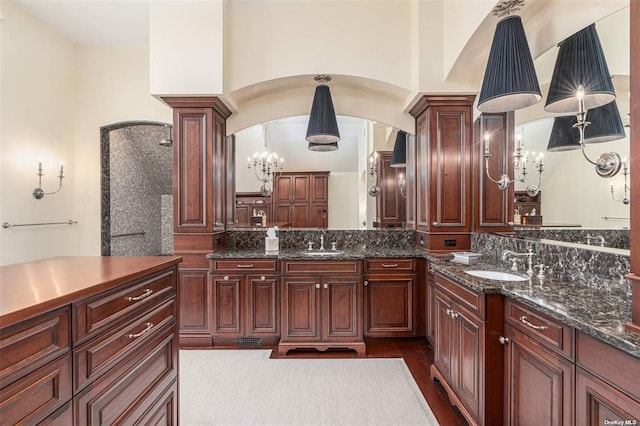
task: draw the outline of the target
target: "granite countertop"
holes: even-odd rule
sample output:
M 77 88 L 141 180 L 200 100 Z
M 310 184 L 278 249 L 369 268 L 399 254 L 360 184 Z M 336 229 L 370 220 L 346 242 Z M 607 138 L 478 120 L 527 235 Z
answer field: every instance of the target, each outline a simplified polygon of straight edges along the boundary
M 587 286 L 578 282 L 563 281 L 549 277 L 539 280 L 535 275 L 526 281 L 500 281 L 478 278 L 465 273 L 465 269 L 499 270 L 509 272 L 507 268 L 498 267 L 494 264 L 482 263 L 467 265 L 447 261 L 433 264 L 433 270 L 476 292 L 500 294 L 539 311 L 547 315 L 628 353 L 640 359 L 640 334 L 625 331 L 625 325 L 631 318 L 631 295 L 620 292 L 612 292 Z

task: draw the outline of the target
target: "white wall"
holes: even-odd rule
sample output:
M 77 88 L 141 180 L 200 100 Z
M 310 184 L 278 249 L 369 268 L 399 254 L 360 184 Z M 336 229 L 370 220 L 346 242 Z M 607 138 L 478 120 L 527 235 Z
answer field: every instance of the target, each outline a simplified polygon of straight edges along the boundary
M 66 221 L 72 219 L 82 221 L 76 212 L 74 185 L 78 180 L 74 149 L 74 75 L 74 46 L 12 2 L 0 2 L 0 13 L 6 18 L 0 21 L 1 42 L 0 97 L 1 118 L 0 143 L 0 221 L 12 223 L 30 223 Z M 54 256 L 81 254 L 77 247 L 78 226 L 56 225 L 5 229 L 0 229 L 0 265 Z M 43 159 L 43 189 L 48 192 L 58 188 L 57 174 L 60 159 L 65 161 L 65 174 L 62 191 L 37 201 L 31 194 L 38 182 L 36 174 L 39 156 Z

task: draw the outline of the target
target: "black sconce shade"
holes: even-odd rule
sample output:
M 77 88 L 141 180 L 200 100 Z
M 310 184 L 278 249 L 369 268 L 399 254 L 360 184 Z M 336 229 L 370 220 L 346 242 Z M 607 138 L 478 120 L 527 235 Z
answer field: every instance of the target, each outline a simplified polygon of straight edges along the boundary
M 392 155 L 390 166 L 393 167 L 406 167 L 406 151 L 407 137 L 407 133 L 401 130 L 398 130 L 397 134 Z
M 334 143 L 340 140 L 340 136 L 335 113 L 328 85 L 322 84 L 316 86 L 315 93 L 310 114 L 309 122 L 306 136 L 306 140 L 311 143 L 324 144 Z
M 587 112 L 587 119 L 591 124 L 585 128 L 584 143 L 598 143 L 612 141 L 624 138 L 626 135 L 620 114 L 616 102 L 614 101 L 608 104 L 592 109 Z M 580 149 L 579 130 L 573 126 L 577 121 L 576 116 L 555 117 L 547 150 L 550 151 L 560 151 L 576 149 Z
M 506 112 L 528 107 L 540 101 L 542 97 L 529 47 L 520 16 L 512 15 L 504 18 L 498 22 L 492 44 L 485 72 L 477 108 L 480 112 Z
M 338 150 L 338 146 L 337 142 L 333 142 L 335 143 L 322 144 L 316 143 L 309 143 L 308 148 L 308 150 L 312 151 L 321 152 L 325 152 L 334 151 Z
M 584 90 L 584 107 L 588 110 L 610 103 L 615 99 L 615 93 L 602 47 L 594 24 L 591 25 L 569 37 L 560 44 L 547 99 L 544 109 L 549 112 L 556 113 L 573 113 L 578 112 L 578 102 L 576 92 L 581 84 Z

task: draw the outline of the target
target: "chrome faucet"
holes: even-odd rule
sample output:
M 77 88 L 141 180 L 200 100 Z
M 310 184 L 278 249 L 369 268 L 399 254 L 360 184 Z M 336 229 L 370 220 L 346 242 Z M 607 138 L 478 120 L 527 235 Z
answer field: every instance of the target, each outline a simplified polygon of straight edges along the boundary
M 524 257 L 526 255 L 528 264 L 527 275 L 532 276 L 534 272 L 533 267 L 532 259 L 534 255 L 533 248 L 529 248 L 526 253 L 521 253 L 508 250 L 503 251 L 502 256 L 502 260 L 507 260 L 511 256 Z
M 320 246 L 319 250 L 323 251 L 325 250 L 324 245 L 324 237 L 322 234 L 320 237 Z
M 585 236 L 587 245 L 589 245 L 591 244 L 591 240 L 594 240 L 598 242 L 601 247 L 604 247 L 605 242 L 605 238 L 602 235 L 592 236 L 588 234 Z

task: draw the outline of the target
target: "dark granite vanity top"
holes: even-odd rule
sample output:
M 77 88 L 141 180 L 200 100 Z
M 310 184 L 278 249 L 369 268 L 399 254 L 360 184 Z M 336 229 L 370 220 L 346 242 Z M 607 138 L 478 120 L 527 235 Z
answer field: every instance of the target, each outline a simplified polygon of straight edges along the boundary
M 485 263 L 466 265 L 446 261 L 433 264 L 433 270 L 475 291 L 482 293 L 497 293 L 528 306 L 628 353 L 640 359 L 640 334 L 625 331 L 625 324 L 631 319 L 631 297 L 628 293 L 611 291 L 590 287 L 575 281 L 571 282 L 550 278 L 538 279 L 535 275 L 526 281 L 500 281 L 478 278 L 465 273 L 464 270 L 475 269 L 509 271 L 503 267 L 497 267 L 493 264 Z
M 492 263 L 480 263 L 472 265 L 465 265 L 449 261 L 452 255 L 429 253 L 419 249 L 362 247 L 344 250 L 343 254 L 319 256 L 311 256 L 299 249 L 285 249 L 276 254 L 265 254 L 264 249 L 227 249 L 209 254 L 208 259 L 249 259 L 270 258 L 282 260 L 349 260 L 371 258 L 424 258 L 430 261 L 434 271 L 438 272 L 458 283 L 477 292 L 500 294 L 528 306 L 628 353 L 640 359 L 640 334 L 627 332 L 624 327 L 631 317 L 631 295 L 622 291 L 611 291 L 582 284 L 578 281 L 566 281 L 550 277 L 541 280 L 534 276 L 528 280 L 519 282 L 494 280 L 478 278 L 464 273 L 466 269 L 478 269 L 508 271 L 505 265 Z

